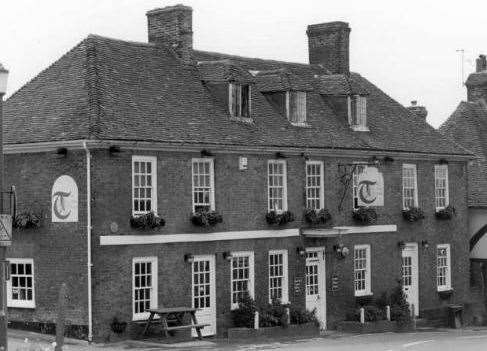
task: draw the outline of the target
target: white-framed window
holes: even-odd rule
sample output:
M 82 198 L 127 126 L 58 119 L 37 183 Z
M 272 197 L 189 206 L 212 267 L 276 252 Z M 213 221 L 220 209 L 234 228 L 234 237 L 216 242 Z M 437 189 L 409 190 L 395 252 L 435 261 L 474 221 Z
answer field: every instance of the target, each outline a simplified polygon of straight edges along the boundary
M 192 207 L 194 213 L 202 211 L 215 210 L 214 183 L 214 164 L 213 159 L 207 158 L 194 158 L 192 161 Z
M 298 125 L 306 125 L 306 92 L 298 91 L 286 91 L 286 105 L 287 117 L 289 121 L 293 124 Z
M 306 195 L 306 207 L 310 209 L 319 210 L 324 208 L 324 165 L 322 161 L 306 161 L 306 187 L 305 191 Z
M 358 163 L 355 163 L 353 167 L 354 167 L 352 175 L 352 185 L 353 205 L 353 209 L 355 209 L 359 208 L 359 204 L 358 203 L 359 199 L 358 195 L 359 197 L 358 190 L 359 192 L 358 185 L 359 175 L 365 171 L 367 167 L 367 165 L 366 164 L 362 164 L 357 162 Z
M 10 280 L 7 281 L 7 307 L 26 308 L 35 308 L 34 268 L 34 261 L 30 258 L 9 258 L 10 272 Z
M 437 274 L 437 287 L 438 291 L 443 291 L 451 289 L 451 263 L 450 244 L 438 244 L 436 252 Z
M 268 160 L 268 210 L 271 211 L 281 212 L 287 210 L 287 179 L 286 162 L 283 160 Z
M 157 161 L 156 157 L 148 156 L 132 156 L 132 211 L 133 215 L 139 215 L 151 212 L 157 212 Z
M 347 98 L 348 104 L 348 120 L 350 125 L 354 130 L 359 131 L 368 131 L 367 122 L 367 97 L 358 95 L 354 95 Z
M 448 170 L 448 165 L 435 165 L 434 168 L 435 190 L 435 202 L 436 210 L 443 209 L 449 205 L 449 193 Z
M 412 207 L 417 207 L 418 205 L 417 175 L 416 164 L 403 164 L 402 171 L 403 200 L 403 209 L 408 209 Z
M 287 250 L 270 250 L 269 253 L 269 300 L 270 304 L 274 299 L 279 299 L 283 303 L 288 303 L 288 254 Z
M 250 251 L 246 251 L 244 252 L 232 252 L 232 258 L 230 263 L 231 275 L 231 308 L 233 309 L 238 308 L 239 301 L 247 294 L 254 299 L 254 252 Z
M 371 289 L 371 262 L 370 245 L 354 245 L 354 286 L 355 296 L 363 296 L 372 294 Z
M 140 320 L 147 319 L 149 315 L 148 309 L 153 308 L 157 308 L 158 304 L 158 270 L 157 257 L 140 257 L 136 258 L 133 258 L 132 265 L 132 274 L 133 296 L 132 300 L 133 320 Z
M 232 117 L 236 117 L 251 118 L 251 87 L 249 84 L 231 83 L 229 85 L 229 107 L 230 113 Z

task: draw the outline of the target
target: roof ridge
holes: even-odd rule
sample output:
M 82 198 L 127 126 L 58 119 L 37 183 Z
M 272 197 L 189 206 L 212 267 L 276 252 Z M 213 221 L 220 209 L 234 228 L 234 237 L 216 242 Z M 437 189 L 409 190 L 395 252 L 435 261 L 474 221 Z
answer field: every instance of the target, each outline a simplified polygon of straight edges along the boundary
M 123 43 L 128 44 L 135 46 L 146 47 L 156 47 L 156 44 L 147 42 L 143 42 L 128 40 L 99 35 L 97 34 L 89 34 L 86 39 L 102 40 L 106 40 L 110 41 Z
M 239 55 L 216 52 L 201 50 L 193 50 L 194 52 L 199 53 L 211 55 L 215 55 L 224 56 L 228 58 L 257 61 L 261 62 L 265 62 L 285 64 L 294 65 L 298 65 L 306 67 L 312 67 L 324 69 L 327 70 L 322 65 L 318 64 L 313 64 L 298 62 L 285 61 L 272 59 L 268 59 L 252 57 L 248 57 Z

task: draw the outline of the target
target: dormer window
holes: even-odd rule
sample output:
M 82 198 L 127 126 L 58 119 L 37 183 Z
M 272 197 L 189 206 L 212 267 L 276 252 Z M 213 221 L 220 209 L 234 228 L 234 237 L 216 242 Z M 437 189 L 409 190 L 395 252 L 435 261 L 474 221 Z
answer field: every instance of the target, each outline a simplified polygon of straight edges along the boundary
M 251 107 L 250 94 L 251 89 L 249 84 L 229 83 L 229 107 L 230 113 L 232 117 L 243 118 L 250 118 Z
M 298 91 L 287 91 L 286 94 L 286 105 L 287 117 L 290 122 L 294 125 L 306 125 L 306 92 Z
M 367 118 L 366 97 L 359 95 L 348 96 L 348 120 L 350 125 L 354 131 L 368 131 L 367 122 Z

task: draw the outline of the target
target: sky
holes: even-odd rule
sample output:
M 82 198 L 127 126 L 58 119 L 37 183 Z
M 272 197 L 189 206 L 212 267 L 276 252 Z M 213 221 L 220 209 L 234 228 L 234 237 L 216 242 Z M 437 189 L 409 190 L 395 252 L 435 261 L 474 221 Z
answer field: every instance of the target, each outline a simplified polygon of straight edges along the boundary
M 481 53 L 487 53 L 485 22 L 486 4 L 478 0 L 449 1 L 415 0 L 402 1 L 364 0 L 311 0 L 289 1 L 249 0 L 243 1 L 223 0 L 180 0 L 175 1 L 149 0 L 2 0 L 0 8 L 0 62 L 10 70 L 8 93 L 10 95 L 91 33 L 119 39 L 147 42 L 146 12 L 152 9 L 180 3 L 193 7 L 194 48 L 246 56 L 306 63 L 308 59 L 306 25 L 339 20 L 349 22 L 352 29 L 350 39 L 350 69 L 361 74 L 403 105 L 408 106 L 413 99 L 428 109 L 428 122 L 436 128 L 452 113 L 461 100 L 466 100 L 466 89 L 462 84 L 461 53 L 456 51 L 463 48 L 465 78 L 474 70 L 476 57 Z

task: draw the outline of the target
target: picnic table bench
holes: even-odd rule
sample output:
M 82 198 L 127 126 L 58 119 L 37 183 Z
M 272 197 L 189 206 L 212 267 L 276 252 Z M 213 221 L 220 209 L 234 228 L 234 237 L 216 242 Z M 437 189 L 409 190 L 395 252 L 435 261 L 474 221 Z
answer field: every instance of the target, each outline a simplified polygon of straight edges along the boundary
M 148 311 L 150 314 L 144 329 L 143 335 L 146 335 L 149 329 L 152 322 L 154 322 L 154 317 L 158 315 L 162 327 L 162 331 L 165 337 L 168 337 L 168 331 L 190 329 L 195 329 L 199 339 L 203 338 L 202 337 L 201 331 L 205 326 L 209 326 L 209 324 L 197 324 L 196 314 L 197 308 L 181 307 L 171 307 L 169 308 L 165 308 L 149 309 Z M 185 324 L 184 318 L 188 315 L 192 318 L 190 324 Z M 172 326 L 168 326 L 168 320 L 174 321 L 178 325 Z

